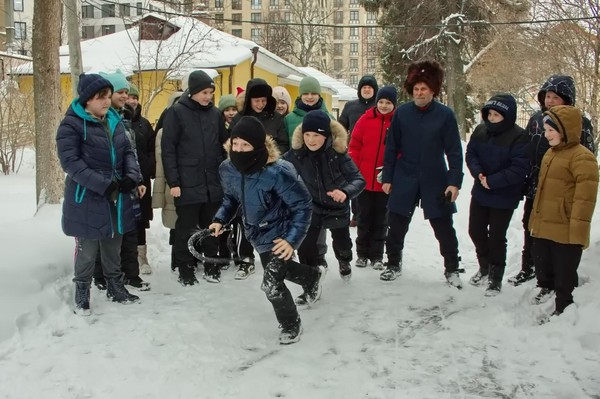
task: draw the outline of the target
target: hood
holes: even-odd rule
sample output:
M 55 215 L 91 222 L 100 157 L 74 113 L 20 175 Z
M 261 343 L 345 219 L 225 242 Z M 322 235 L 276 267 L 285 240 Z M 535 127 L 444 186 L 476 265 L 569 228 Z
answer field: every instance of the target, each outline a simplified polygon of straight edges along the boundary
M 548 116 L 551 118 L 558 128 L 560 133 L 565 136 L 566 146 L 570 147 L 579 144 L 582 128 L 582 114 L 580 110 L 572 106 L 561 105 L 553 107 L 548 111 L 544 112 L 544 116 Z
M 331 145 L 337 153 L 347 153 L 348 134 L 345 128 L 338 122 L 332 119 L 330 122 L 331 133 L 331 137 L 325 142 L 325 146 Z M 304 148 L 304 143 L 302 129 L 302 124 L 299 124 L 295 129 L 292 136 L 291 147 L 294 150 L 298 150 Z
M 276 104 L 276 100 L 273 96 L 271 87 L 264 79 L 256 78 L 248 81 L 245 92 L 244 90 L 245 97 L 242 114 L 249 115 L 255 114 L 251 107 L 251 98 L 263 97 L 267 97 L 267 103 L 262 112 L 265 112 L 271 114 L 275 112 Z
M 375 98 L 376 98 L 378 90 L 378 84 L 376 78 L 372 75 L 364 75 L 359 81 L 357 90 L 358 98 L 363 101 L 364 101 L 366 100 L 361 96 L 361 90 L 363 86 L 367 85 L 373 87 L 374 91 L 373 97 L 371 99 L 367 100 L 366 101 L 369 101 Z
M 571 76 L 563 75 L 551 75 L 548 79 L 542 86 L 538 94 L 538 101 L 545 112 L 544 101 L 547 90 L 555 93 L 565 100 L 566 105 L 575 105 L 576 99 L 576 93 L 575 82 Z
M 268 155 L 267 164 L 270 164 L 276 161 L 280 158 L 281 154 L 275 141 L 272 136 L 266 135 L 265 145 L 267 149 Z M 228 155 L 228 157 L 231 150 L 231 141 L 232 140 L 228 139 L 223 146 Z

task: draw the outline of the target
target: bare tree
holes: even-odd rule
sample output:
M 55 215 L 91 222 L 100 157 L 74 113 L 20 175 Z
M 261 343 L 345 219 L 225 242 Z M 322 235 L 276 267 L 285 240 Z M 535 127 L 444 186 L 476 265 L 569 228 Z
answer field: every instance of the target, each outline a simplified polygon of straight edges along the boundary
M 287 60 L 291 60 L 294 51 L 293 40 L 289 27 L 283 23 L 286 21 L 284 20 L 283 11 L 278 10 L 276 11 L 271 11 L 267 14 L 266 21 L 269 24 L 256 24 L 254 25 L 256 29 L 260 29 L 259 44 L 275 54 Z
M 57 204 L 62 196 L 64 175 L 58 161 L 55 139 L 56 132 L 62 115 L 59 64 L 59 50 L 61 30 L 62 9 L 60 0 L 46 0 L 35 2 L 34 7 L 33 45 L 32 51 L 34 55 L 33 60 L 34 105 L 35 117 L 36 149 L 36 194 L 38 207 L 46 203 Z
M 5 80 L 1 82 L 0 91 L 0 164 L 1 172 L 6 175 L 12 172 L 17 172 L 22 158 L 24 149 L 28 147 L 32 146 L 34 138 L 34 124 L 33 115 L 30 111 L 32 107 L 32 97 L 31 93 L 25 94 L 19 90 L 17 82 L 10 80 Z

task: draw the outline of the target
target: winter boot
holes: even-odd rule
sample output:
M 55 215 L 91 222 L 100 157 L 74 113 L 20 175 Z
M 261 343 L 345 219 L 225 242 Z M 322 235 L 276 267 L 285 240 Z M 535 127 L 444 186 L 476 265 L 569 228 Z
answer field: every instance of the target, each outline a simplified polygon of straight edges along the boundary
M 212 263 L 206 263 L 205 262 L 204 267 L 203 279 L 210 283 L 220 283 L 221 271 L 219 265 Z
M 537 295 L 532 298 L 530 302 L 533 305 L 539 305 L 545 303 L 549 300 L 551 299 L 554 294 L 554 290 L 552 290 L 548 288 L 540 288 L 540 289 Z
M 143 281 L 139 276 L 135 276 L 133 277 L 125 277 L 125 281 L 124 279 L 125 284 L 138 289 L 141 291 L 149 291 L 150 289 L 150 283 L 148 282 Z
M 366 257 L 361 257 L 359 256 L 355 263 L 355 266 L 359 268 L 363 268 L 367 267 L 369 261 L 368 260 Z
M 324 280 L 327 273 L 327 269 L 322 266 L 318 266 L 318 274 L 316 279 L 311 285 L 306 287 L 304 291 L 306 295 L 306 304 L 309 305 L 314 304 L 318 299 L 319 301 L 322 291 L 322 285 Z
M 87 316 L 91 315 L 90 304 L 90 282 L 76 282 L 75 301 L 75 306 L 74 313 L 81 316 Z
M 462 282 L 459 275 L 459 262 L 460 258 L 457 256 L 451 256 L 453 257 L 448 257 L 444 259 L 444 264 L 445 270 L 444 275 L 448 284 L 460 290 L 463 286 Z
M 376 259 L 371 262 L 373 270 L 383 270 L 385 267 L 381 259 Z
M 254 260 L 255 259 L 248 257 L 242 259 L 239 263 L 239 267 L 237 273 L 236 271 L 235 279 L 238 280 L 243 280 L 248 278 L 251 273 L 252 275 L 255 271 L 255 267 Z
M 179 274 L 178 282 L 184 286 L 191 286 L 197 284 L 198 282 L 194 273 L 195 271 L 195 265 L 182 265 L 178 266 Z
M 341 260 L 339 262 L 339 273 L 341 278 L 346 281 L 350 280 L 352 272 L 351 266 L 349 261 L 345 261 Z
M 107 289 L 107 283 L 105 278 L 103 277 L 94 277 L 94 284 L 99 290 L 103 290 L 102 291 Z
M 489 265 L 489 277 L 488 286 L 484 295 L 488 297 L 495 296 L 499 294 L 501 290 L 503 273 L 504 267 L 496 265 Z
M 302 293 L 302 294 L 295 298 L 295 304 L 298 305 L 306 305 L 307 303 L 307 297 L 306 293 Z
M 300 340 L 300 336 L 303 330 L 301 320 L 297 319 L 296 321 L 290 324 L 285 326 L 281 326 L 281 331 L 279 337 L 279 343 L 282 345 L 286 345 L 298 342 Z
M 535 269 L 532 267 L 528 268 L 524 268 L 520 271 L 516 275 L 511 277 L 507 280 L 510 285 L 516 286 L 520 285 L 535 278 L 536 277 L 535 273 Z
M 401 275 L 402 267 L 402 257 L 396 257 L 388 255 L 388 261 L 385 265 L 385 269 L 380 275 L 380 280 L 385 281 L 392 281 Z
M 140 273 L 143 274 L 147 275 L 152 274 L 152 269 L 147 259 L 147 245 L 140 245 L 136 248 L 138 248 L 138 264 L 139 262 Z
M 128 304 L 132 303 L 139 302 L 139 297 L 135 295 L 130 294 L 125 287 L 122 278 L 118 277 L 119 278 L 111 278 L 107 279 L 107 297 L 111 299 L 112 301 L 124 304 Z
M 482 257 L 478 257 L 479 269 L 469 280 L 469 283 L 474 286 L 484 286 L 487 282 L 490 269 L 490 266 L 487 261 L 487 258 Z

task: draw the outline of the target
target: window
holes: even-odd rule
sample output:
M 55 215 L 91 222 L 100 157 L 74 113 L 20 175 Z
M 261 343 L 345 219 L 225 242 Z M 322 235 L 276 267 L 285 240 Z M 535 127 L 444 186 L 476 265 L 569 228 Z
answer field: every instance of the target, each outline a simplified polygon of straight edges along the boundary
M 344 13 L 343 11 L 335 11 L 334 14 L 334 23 L 338 24 L 342 24 L 343 23 Z
M 235 10 L 242 10 L 242 1 L 240 0 L 232 0 L 232 9 Z
M 261 22 L 262 18 L 262 14 L 260 13 L 251 13 L 251 21 L 254 22 Z
M 95 37 L 95 33 L 94 26 L 83 26 L 82 29 L 82 39 L 90 39 Z
M 342 40 L 344 37 L 344 29 L 339 27 L 335 27 L 337 28 L 334 28 L 334 39 L 337 40 Z
M 82 8 L 82 18 L 86 19 L 87 18 L 94 18 L 94 7 L 91 5 L 83 5 Z
M 251 31 L 251 40 L 255 42 L 259 42 L 261 38 L 261 29 L 259 28 L 252 28 Z
M 262 0 L 251 0 L 251 9 L 261 9 L 262 7 Z
M 289 12 L 285 12 L 284 17 L 284 21 L 287 22 L 291 22 L 292 20 L 292 14 Z
M 358 53 L 358 43 L 350 43 L 350 52 L 353 53 Z
M 290 0 L 284 0 L 284 5 L 286 6 L 290 6 L 291 2 Z
M 143 13 L 143 6 L 142 2 L 137 2 L 136 5 L 136 14 L 137 16 L 141 16 Z
M 349 2 L 350 6 L 359 6 L 359 0 L 350 0 Z
M 232 24 L 235 25 L 241 25 L 242 18 L 242 14 L 240 13 L 236 13 L 238 14 L 232 14 Z
M 367 47 L 367 53 L 370 54 L 375 54 L 376 52 L 376 47 L 378 46 L 370 45 L 368 46 Z
M 377 29 L 374 27 L 370 27 L 368 28 L 367 29 L 367 36 L 373 38 L 377 36 Z
M 358 59 L 350 59 L 349 66 L 350 69 L 353 70 L 357 70 L 358 68 Z
M 349 85 L 352 86 L 357 86 L 358 84 L 358 75 L 351 75 L 350 78 Z
M 24 11 L 23 0 L 14 0 L 13 3 L 13 10 L 16 11 Z
M 25 40 L 27 37 L 27 24 L 24 22 L 15 22 L 14 25 L 14 39 L 17 40 Z
M 132 25 L 131 23 L 126 23 L 128 24 L 124 24 L 125 28 L 125 30 L 127 30 L 131 29 Z
M 232 35 L 238 37 L 242 38 L 242 29 L 232 29 Z
M 343 7 L 343 0 L 334 0 L 334 8 L 339 8 Z
M 350 37 L 353 38 L 358 38 L 359 34 L 359 28 L 355 27 L 351 27 L 350 30 Z
M 115 25 L 102 25 L 102 35 L 108 35 L 114 33 L 115 33 Z
M 350 11 L 350 22 L 358 22 L 359 18 L 359 12 L 355 10 L 354 11 Z
M 368 58 L 367 61 L 367 68 L 370 69 L 375 69 L 376 65 L 375 58 Z
M 121 17 L 129 17 L 131 13 L 131 8 L 129 4 L 125 3 L 121 4 L 119 4 L 119 12 Z
M 215 14 L 214 20 L 216 24 L 223 24 L 224 22 L 224 14 L 220 13 L 219 14 Z
M 215 8 L 220 9 L 224 8 L 223 7 L 224 0 L 215 0 Z
M 115 5 L 113 4 L 103 4 L 102 7 L 102 17 L 105 18 L 111 17 L 115 17 Z
M 343 68 L 343 60 L 341 59 L 334 59 L 334 70 L 337 71 L 341 71 Z
M 279 4 L 279 0 L 270 0 L 270 6 L 278 6 Z
M 368 21 L 372 22 L 377 21 L 377 12 L 367 12 L 367 18 L 366 16 L 367 21 Z
M 334 55 L 339 56 L 341 56 L 343 51 L 343 44 L 339 43 L 335 43 L 334 46 Z

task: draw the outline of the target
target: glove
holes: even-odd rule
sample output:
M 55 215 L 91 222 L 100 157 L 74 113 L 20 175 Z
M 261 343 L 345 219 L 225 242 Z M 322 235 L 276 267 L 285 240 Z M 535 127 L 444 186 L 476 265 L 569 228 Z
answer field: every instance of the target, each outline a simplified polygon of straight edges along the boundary
M 125 193 L 132 191 L 133 189 L 137 187 L 137 183 L 132 180 L 132 179 L 128 177 L 124 177 L 119 183 L 118 187 L 120 192 Z
M 119 188 L 119 185 L 114 181 L 112 181 L 104 193 L 104 196 L 110 200 L 112 200 L 114 196 L 117 192 Z

